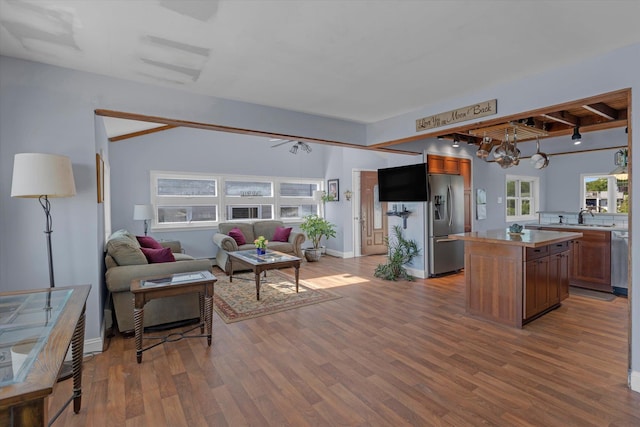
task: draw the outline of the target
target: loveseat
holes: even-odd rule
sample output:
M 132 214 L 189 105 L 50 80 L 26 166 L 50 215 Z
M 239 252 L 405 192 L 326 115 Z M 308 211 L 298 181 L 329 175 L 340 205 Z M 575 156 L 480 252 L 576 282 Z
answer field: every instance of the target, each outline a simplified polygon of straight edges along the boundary
M 305 240 L 304 234 L 292 231 L 290 227 L 285 227 L 282 221 L 272 220 L 265 220 L 248 223 L 244 222 L 231 222 L 219 223 L 218 228 L 218 233 L 213 234 L 213 242 L 218 248 L 215 259 L 215 263 L 225 272 L 229 273 L 229 257 L 227 253 L 240 250 L 255 249 L 254 240 L 260 236 L 264 236 L 268 241 L 267 248 L 299 257 L 303 256 L 301 245 Z M 277 229 L 288 229 L 288 236 L 286 241 L 274 241 L 273 238 L 277 231 L 282 235 L 282 230 Z M 228 234 L 234 229 L 238 229 L 244 238 L 238 241 Z M 235 263 L 234 270 L 236 270 Z
M 180 243 L 174 241 L 169 244 L 147 238 L 146 241 L 152 240 L 162 248 L 156 249 L 142 247 L 136 236 L 125 230 L 118 230 L 107 240 L 105 260 L 106 268 L 105 278 L 107 287 L 111 293 L 114 306 L 118 330 L 125 333 L 131 332 L 134 328 L 133 312 L 134 304 L 134 297 L 130 290 L 131 281 L 140 277 L 163 275 L 195 271 L 212 270 L 212 262 L 208 259 L 197 259 L 182 253 Z M 153 326 L 192 319 L 200 317 L 198 294 L 189 294 L 151 300 L 144 306 L 144 326 Z M 141 241 L 145 242 L 145 238 L 140 235 Z

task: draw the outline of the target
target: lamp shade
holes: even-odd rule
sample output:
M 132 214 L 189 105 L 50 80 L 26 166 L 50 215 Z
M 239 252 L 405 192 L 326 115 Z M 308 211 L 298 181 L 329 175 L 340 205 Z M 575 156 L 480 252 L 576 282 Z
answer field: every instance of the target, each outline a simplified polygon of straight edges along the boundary
M 313 196 L 313 200 L 317 202 L 320 202 L 324 193 L 324 191 L 320 190 L 314 190 L 312 194 Z
M 13 172 L 11 197 L 34 198 L 38 198 L 41 196 L 46 196 L 50 198 L 59 197 L 70 197 L 76 195 L 76 190 L 73 175 L 71 160 L 67 156 L 39 153 L 20 153 L 15 155 Z
M 153 218 L 153 207 L 150 205 L 135 204 L 137 205 L 134 205 L 134 214 L 133 219 L 136 220 L 148 220 Z

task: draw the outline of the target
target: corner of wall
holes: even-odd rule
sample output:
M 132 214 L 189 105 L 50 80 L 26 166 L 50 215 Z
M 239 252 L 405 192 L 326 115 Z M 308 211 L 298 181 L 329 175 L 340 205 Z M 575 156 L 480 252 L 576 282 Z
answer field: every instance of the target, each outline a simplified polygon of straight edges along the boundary
M 631 390 L 640 393 L 640 371 L 631 371 L 630 374 L 629 379 L 629 383 Z

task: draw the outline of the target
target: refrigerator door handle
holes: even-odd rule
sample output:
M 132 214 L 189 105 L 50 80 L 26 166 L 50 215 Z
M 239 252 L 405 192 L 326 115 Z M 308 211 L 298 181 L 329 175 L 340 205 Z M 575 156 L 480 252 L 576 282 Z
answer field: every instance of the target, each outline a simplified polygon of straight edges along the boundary
M 449 207 L 448 205 L 449 223 L 449 227 L 453 226 L 452 225 L 453 219 L 453 213 L 452 192 L 451 187 L 449 184 L 447 187 L 447 200 Z
M 437 243 L 444 242 L 452 242 L 457 241 L 456 239 L 446 238 L 439 238 L 435 240 Z

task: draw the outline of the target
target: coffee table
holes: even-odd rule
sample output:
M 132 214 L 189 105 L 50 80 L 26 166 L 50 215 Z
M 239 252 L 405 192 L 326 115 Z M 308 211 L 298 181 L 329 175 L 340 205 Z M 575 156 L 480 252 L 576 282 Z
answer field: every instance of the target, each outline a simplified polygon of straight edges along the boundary
M 134 296 L 134 321 L 137 364 L 142 362 L 142 353 L 165 342 L 177 341 L 183 338 L 190 338 L 207 337 L 208 346 L 211 346 L 212 336 L 212 325 L 214 284 L 218 279 L 210 271 L 198 271 L 140 278 L 132 281 L 130 289 Z M 180 295 L 189 293 L 198 293 L 200 306 L 200 323 L 193 328 L 183 332 L 160 337 L 149 337 L 149 339 L 160 339 L 161 341 L 146 347 L 142 348 L 143 334 L 143 324 L 144 306 L 148 301 L 158 298 Z M 200 327 L 200 335 L 185 335 L 197 327 Z
M 243 250 L 243 251 L 228 252 L 230 264 L 229 281 L 233 283 L 234 262 L 240 261 L 250 266 L 255 275 L 256 293 L 256 299 L 260 301 L 260 285 L 261 281 L 260 277 L 263 271 L 266 277 L 266 270 L 293 267 L 295 270 L 295 276 L 296 292 L 298 292 L 299 270 L 301 259 L 297 257 L 272 250 L 267 250 L 265 254 L 258 255 L 256 250 Z

